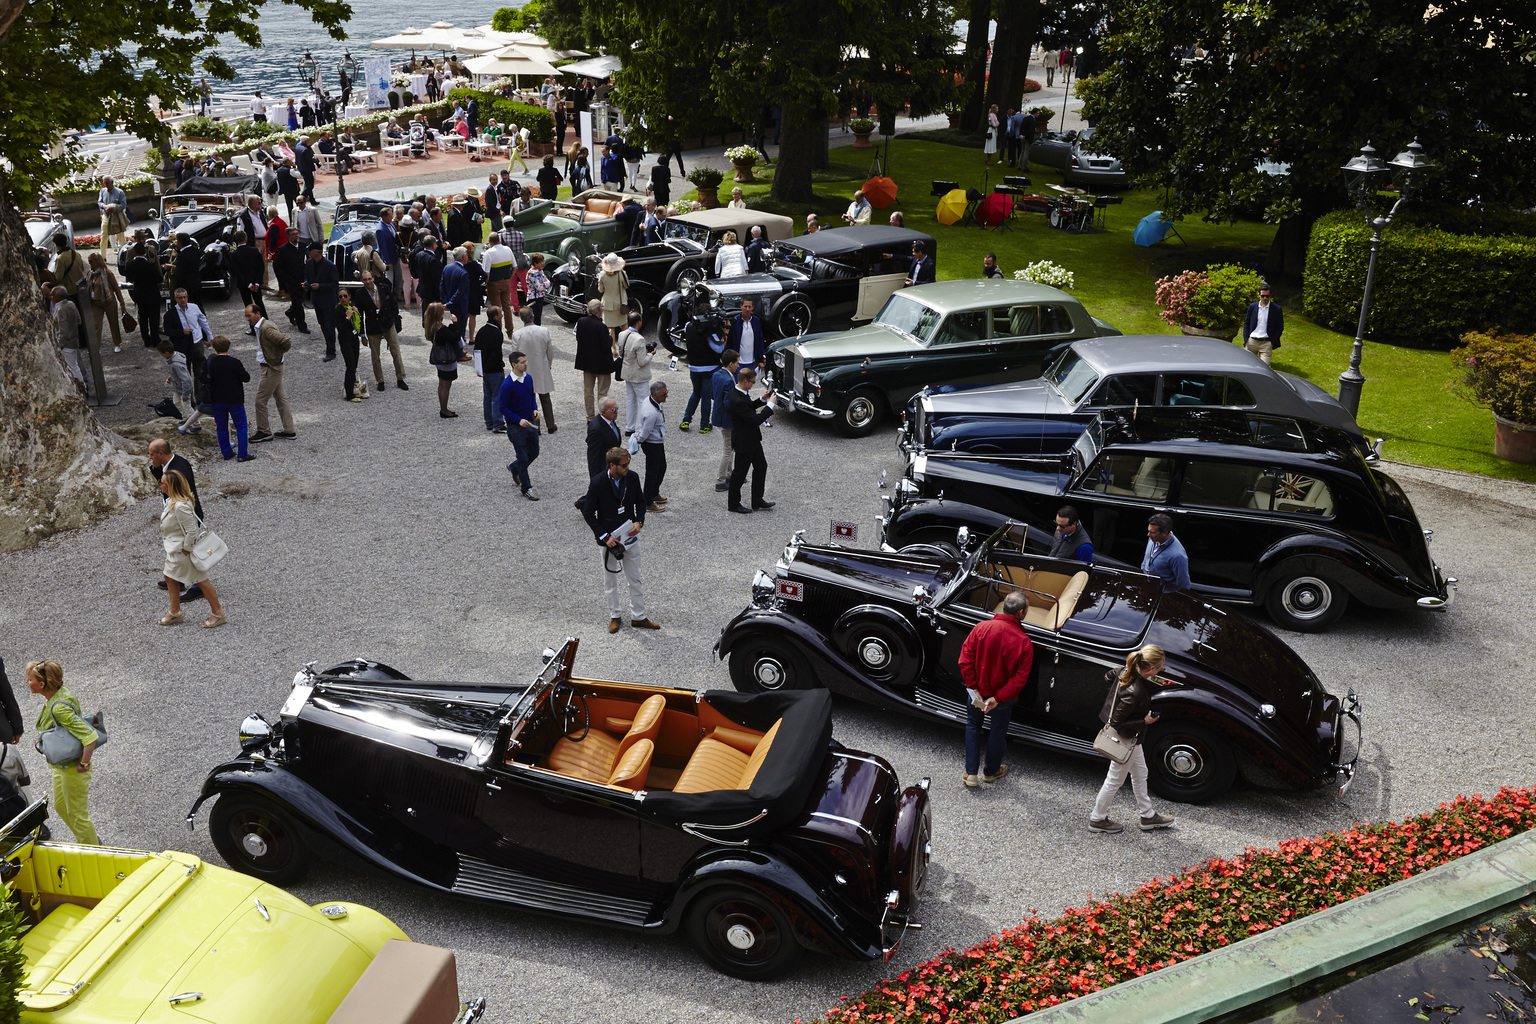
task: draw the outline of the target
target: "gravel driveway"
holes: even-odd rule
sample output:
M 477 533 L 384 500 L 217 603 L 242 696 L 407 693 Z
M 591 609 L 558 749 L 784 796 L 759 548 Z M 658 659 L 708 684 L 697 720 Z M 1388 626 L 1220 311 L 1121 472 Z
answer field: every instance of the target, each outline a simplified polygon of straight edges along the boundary
M 367 654 L 419 676 L 523 680 L 538 671 L 538 651 L 569 634 L 582 637 L 577 674 L 691 687 L 730 687 L 726 670 L 709 653 L 720 628 L 746 602 L 753 569 L 770 565 L 795 527 L 820 540 L 832 518 L 859 522 L 864 540 L 874 539 L 879 470 L 901 470 L 888 431 L 857 442 L 788 415 L 766 435 L 773 512 L 731 516 L 712 486 L 720 436 L 672 433 L 668 441 L 670 511 L 647 524 L 647 597 L 661 632 L 606 634 L 597 552 L 570 502 L 584 490 L 584 423 L 570 331 L 551 316 L 559 350 L 556 405 L 560 428 L 531 470 L 543 502 L 522 501 L 506 469 L 512 446 L 482 429 L 478 383 L 466 369 L 453 390 L 458 420 L 441 420 L 419 329 L 404 344 L 413 387 L 351 405 L 341 400 L 341 361 L 322 364 L 320 335 L 297 336 L 286 377 L 301 437 L 257 446 L 255 463 L 204 461 L 197 469 L 210 521 L 233 549 L 214 577 L 231 619 L 224 629 L 160 628 L 158 502 L 146 502 L 95 527 L 0 559 L 4 655 L 29 717 L 39 705 L 19 681 L 24 660 L 54 656 L 88 709 L 107 709 L 113 740 L 99 758 L 92 812 L 104 841 L 127 847 L 186 850 L 217 862 L 203 815 L 190 835 L 181 820 L 209 767 L 236 752 L 236 725 L 251 710 L 274 714 L 297 667 Z M 1238 789 L 1207 807 L 1172 807 L 1179 827 L 1151 835 L 1090 836 L 1084 824 L 1102 767 L 1015 745 L 1008 780 L 973 792 L 961 787 L 962 734 L 838 701 L 836 737 L 889 758 L 905 781 L 933 776 L 934 862 L 916 933 L 890 965 L 809 960 L 784 982 L 750 985 L 713 973 L 682 939 L 645 937 L 441 898 L 393 881 L 321 867 L 297 891 L 308 901 L 345 897 L 377 907 L 418 939 L 455 949 L 463 992 L 487 996 L 493 1021 L 782 1021 L 809 1017 L 886 975 L 1019 922 L 1249 845 L 1418 812 L 1456 794 L 1532 782 L 1527 664 L 1536 644 L 1535 488 L 1404 469 L 1400 473 L 1446 571 L 1462 580 L 1456 605 L 1445 614 L 1387 614 L 1353 609 L 1330 635 L 1287 637 L 1333 691 L 1359 690 L 1366 714 L 1362 771 L 1347 798 Z M 106 355 L 111 385 L 126 401 L 103 414 L 108 423 L 134 423 L 164 391 L 162 361 L 133 340 L 122 355 Z M 254 373 L 253 348 L 234 307 L 214 305 L 210 315 Z M 667 410 L 675 426 L 689 387 L 679 369 Z

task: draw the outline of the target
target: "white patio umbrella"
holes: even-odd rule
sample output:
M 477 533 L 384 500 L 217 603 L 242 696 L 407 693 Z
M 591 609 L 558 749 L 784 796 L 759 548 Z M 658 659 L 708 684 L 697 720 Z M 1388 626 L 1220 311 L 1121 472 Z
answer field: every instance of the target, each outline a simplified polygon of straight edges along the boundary
M 561 69 L 555 67 L 547 61 L 531 54 L 514 45 L 504 47 L 497 51 L 481 56 L 472 58 L 465 62 L 465 66 L 472 74 L 493 77 L 513 77 L 522 75 L 543 76 L 562 74 Z
M 412 27 L 408 27 L 395 35 L 373 41 L 369 43 L 370 48 L 387 49 L 428 49 L 432 48 L 423 35 L 422 30 Z

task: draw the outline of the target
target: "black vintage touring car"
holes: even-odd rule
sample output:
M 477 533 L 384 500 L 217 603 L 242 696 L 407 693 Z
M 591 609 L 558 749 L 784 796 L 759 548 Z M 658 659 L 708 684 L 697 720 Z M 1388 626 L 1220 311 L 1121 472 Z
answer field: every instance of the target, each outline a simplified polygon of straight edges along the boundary
M 998 611 L 1009 592 L 1023 593 L 1030 604 L 1024 626 L 1034 645 L 1033 669 L 1009 726 L 1009 736 L 1066 753 L 1093 757 L 1108 669 L 1123 668 L 1130 650 L 1152 642 L 1164 648 L 1168 659 L 1152 701 L 1161 717 L 1145 738 L 1151 784 L 1167 799 L 1202 802 L 1223 794 L 1238 773 L 1256 784 L 1304 789 L 1351 782 L 1360 739 L 1359 703 L 1352 690 L 1344 700 L 1330 694 L 1300 657 L 1268 630 L 1242 615 L 1225 613 L 1187 593 L 1165 592 L 1159 580 L 1144 574 L 1023 553 L 1021 526 L 1006 523 L 976 545 L 966 530 L 954 535 L 961 553 L 868 551 L 805 543 L 796 533 L 771 575 L 761 570 L 753 582 L 753 603 L 724 628 L 715 652 L 728 660 L 733 683 L 743 692 L 779 692 L 823 688 L 879 707 L 955 724 L 965 723 L 967 696 L 958 668 L 960 648 L 972 628 Z
M 441 892 L 643 931 L 685 931 L 716 968 L 739 977 L 766 978 L 789 970 L 804 949 L 856 959 L 889 957 L 903 936 L 927 870 L 930 830 L 927 783 L 902 789 L 889 763 L 831 740 L 830 698 L 823 692 L 744 695 L 572 678 L 576 640 L 569 638 L 532 685 L 417 681 L 385 665 L 363 660 L 299 673 L 276 725 L 254 715 L 241 726 L 242 757 L 212 769 L 187 821 L 211 798 L 210 831 L 218 851 L 233 867 L 279 885 L 297 880 L 320 851 L 340 855 Z
M 1049 529 L 1060 506 L 1075 506 L 1092 540 L 1096 563 L 1140 567 L 1150 515 L 1167 513 L 1188 555 L 1192 588 L 1205 599 L 1264 607 L 1276 624 L 1298 631 L 1322 631 L 1336 622 L 1352 599 L 1373 607 L 1444 610 L 1454 599 L 1456 580 L 1441 573 L 1409 500 L 1395 480 L 1365 458 L 1356 435 L 1314 422 L 1228 409 L 1162 409 L 1110 410 L 1086 424 L 1044 417 L 949 416 L 931 424 L 921 407 L 909 417 L 900 442 L 908 453 L 908 468 L 883 517 L 884 543 L 894 548 L 932 539 L 947 540 L 959 526 L 986 533 L 1009 518 Z M 997 454 L 997 449 L 1036 448 L 1035 455 Z M 1048 534 L 1036 531 L 1038 543 L 1048 544 Z

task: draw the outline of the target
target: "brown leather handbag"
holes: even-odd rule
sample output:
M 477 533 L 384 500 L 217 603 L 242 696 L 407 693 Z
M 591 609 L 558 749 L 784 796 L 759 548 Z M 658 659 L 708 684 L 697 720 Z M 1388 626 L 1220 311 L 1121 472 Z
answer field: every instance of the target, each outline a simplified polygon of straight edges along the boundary
M 137 320 L 129 313 L 125 311 L 122 316 L 122 327 L 125 332 L 132 332 L 136 330 L 138 326 Z

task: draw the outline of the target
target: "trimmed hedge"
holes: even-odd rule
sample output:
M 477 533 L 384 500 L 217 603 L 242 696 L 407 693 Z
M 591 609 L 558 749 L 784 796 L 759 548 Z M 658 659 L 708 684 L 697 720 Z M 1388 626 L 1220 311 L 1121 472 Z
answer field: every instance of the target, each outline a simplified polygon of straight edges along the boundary
M 1379 254 L 1367 335 L 1374 341 L 1447 348 L 1468 330 L 1500 328 L 1521 333 L 1536 333 L 1536 307 L 1526 290 L 1536 274 L 1536 239 L 1518 235 L 1474 236 L 1408 223 L 1395 225 L 1386 232 Z M 1314 223 L 1304 269 L 1305 311 L 1311 319 L 1350 334 L 1357 323 L 1369 257 L 1370 230 L 1356 211 L 1335 211 Z
M 488 116 L 529 129 L 530 142 L 549 143 L 554 141 L 554 117 L 547 109 L 505 99 L 491 92 L 456 88 L 449 91 L 447 96 L 451 113 L 452 101 L 477 97 L 480 101 L 482 123 Z

